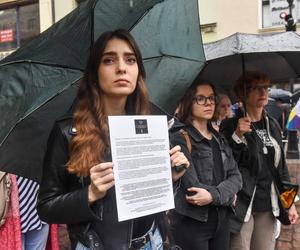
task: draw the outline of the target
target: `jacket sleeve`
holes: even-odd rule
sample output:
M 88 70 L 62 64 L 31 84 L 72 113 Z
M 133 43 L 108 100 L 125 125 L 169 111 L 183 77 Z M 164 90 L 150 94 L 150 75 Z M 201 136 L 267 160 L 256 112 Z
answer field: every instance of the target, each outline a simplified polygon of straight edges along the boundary
M 39 215 L 42 220 L 48 223 L 65 224 L 85 222 L 90 221 L 94 219 L 98 219 L 89 206 L 88 201 L 87 187 L 83 187 L 76 190 L 71 190 L 70 186 L 72 179 L 79 181 L 78 177 L 69 173 L 66 168 L 66 164 L 68 160 L 68 141 L 59 124 L 56 123 L 49 137 L 46 154 L 44 159 L 43 174 L 38 200 L 37 210 Z
M 188 149 L 184 138 L 180 131 L 171 134 L 170 137 L 170 141 L 172 146 L 180 145 L 181 149 L 181 150 L 187 158 L 190 163 L 190 164 L 189 168 L 185 171 L 184 175 L 173 185 L 177 187 L 178 187 L 178 183 L 186 190 L 187 188 L 194 187 L 203 188 L 207 190 L 211 188 L 212 186 L 204 184 L 199 182 L 197 175 L 190 153 Z
M 239 170 L 242 176 L 243 182 L 243 186 L 239 194 L 243 194 L 250 199 L 251 199 L 256 182 L 256 177 L 260 171 L 259 166 L 261 165 L 260 160 L 258 156 L 258 148 L 257 143 L 254 138 L 253 134 L 249 134 L 245 135 L 247 143 L 247 145 L 244 143 L 237 143 L 232 137 L 237 125 L 235 118 L 231 118 L 222 121 L 220 128 L 220 132 L 224 135 L 228 142 L 232 150 L 234 158 L 238 165 Z
M 236 161 L 235 161 L 231 150 L 228 147 L 229 154 L 226 158 L 224 165 L 229 166 L 226 170 L 226 179 L 224 180 L 215 187 L 212 188 L 208 190 L 211 194 L 213 198 L 213 204 L 217 206 L 227 206 L 232 204 L 233 198 L 236 193 L 242 188 L 242 178 L 237 165 Z

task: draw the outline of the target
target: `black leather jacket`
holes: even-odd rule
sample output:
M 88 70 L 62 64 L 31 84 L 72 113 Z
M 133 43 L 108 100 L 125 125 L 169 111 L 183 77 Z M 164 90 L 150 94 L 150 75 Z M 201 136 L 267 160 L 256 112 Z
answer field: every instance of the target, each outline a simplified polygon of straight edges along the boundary
M 111 188 L 103 199 L 100 199 L 91 206 L 88 203 L 88 186 L 90 182 L 89 178 L 81 178 L 69 173 L 65 166 L 69 158 L 69 143 L 74 133 L 72 130 L 72 116 L 57 121 L 49 137 L 47 150 L 44 162 L 43 176 L 38 199 L 38 212 L 41 219 L 48 223 L 63 224 L 67 224 L 73 250 L 79 241 L 91 249 L 129 249 L 132 236 L 133 220 L 118 222 L 115 194 L 115 189 Z M 154 217 L 164 240 L 165 234 L 164 213 L 160 213 Z M 109 155 L 107 160 L 111 160 Z M 97 233 L 91 229 L 97 230 Z
M 244 221 L 245 216 L 251 201 L 252 196 L 257 182 L 258 177 L 262 168 L 263 156 L 264 155 L 262 142 L 254 131 L 245 135 L 247 145 L 243 143 L 236 143 L 232 136 L 237 126 L 239 118 L 243 117 L 243 112 L 239 110 L 236 117 L 224 120 L 221 122 L 220 130 L 228 140 L 236 160 L 243 179 L 243 186 L 237 196 L 236 209 L 236 214 L 231 219 L 231 232 L 239 232 Z M 277 167 L 281 180 L 289 181 L 290 179 L 285 159 L 280 128 L 276 121 L 265 113 L 264 118 L 267 125 L 268 133 L 276 140 L 280 147 L 281 154 L 279 163 Z
M 210 126 L 208 127 L 218 142 L 220 147 L 223 164 L 224 174 L 223 179 L 217 186 L 213 185 L 213 169 L 214 165 L 211 147 L 206 143 L 204 143 L 204 138 L 193 126 L 189 125 L 184 127 L 184 130 L 188 132 L 191 141 L 192 147 L 191 155 L 189 154 L 185 139 L 178 129 L 178 123 L 176 128 L 172 129 L 177 131 L 171 135 L 171 143 L 174 145 L 180 145 L 184 153 L 187 157 L 191 164 L 183 176 L 175 185 L 175 206 L 176 212 L 182 215 L 187 216 L 199 221 L 206 222 L 208 218 L 208 210 L 211 205 L 219 207 L 230 206 L 232 203 L 234 195 L 242 188 L 242 179 L 236 163 L 233 157 L 230 147 L 225 138 L 218 133 Z M 209 191 L 213 198 L 213 203 L 205 206 L 198 206 L 187 203 L 185 196 L 189 187 L 196 187 L 203 188 Z

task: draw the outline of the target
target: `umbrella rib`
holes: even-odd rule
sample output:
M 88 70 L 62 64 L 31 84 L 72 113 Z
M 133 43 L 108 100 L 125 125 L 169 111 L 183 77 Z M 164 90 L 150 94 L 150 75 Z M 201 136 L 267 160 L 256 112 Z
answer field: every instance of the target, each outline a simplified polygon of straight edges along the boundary
M 71 67 L 66 65 L 57 64 L 53 63 L 48 63 L 36 61 L 28 60 L 18 60 L 20 61 L 15 61 L 9 62 L 2 64 L 0 64 L 0 66 L 4 66 L 13 64 L 24 63 L 38 64 L 48 66 L 52 66 L 64 68 L 76 70 L 83 71 L 83 69 L 75 67 Z
M 163 55 L 151 57 L 143 58 L 143 61 L 156 59 L 164 57 L 168 57 L 173 58 L 186 60 L 190 61 L 199 62 L 204 62 L 204 61 L 193 59 L 183 57 L 171 55 L 163 54 Z

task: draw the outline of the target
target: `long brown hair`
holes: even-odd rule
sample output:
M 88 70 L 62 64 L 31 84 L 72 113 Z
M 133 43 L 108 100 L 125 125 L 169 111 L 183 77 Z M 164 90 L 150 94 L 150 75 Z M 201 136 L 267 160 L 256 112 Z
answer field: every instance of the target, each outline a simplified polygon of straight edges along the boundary
M 195 94 L 199 86 L 207 85 L 211 87 L 215 96 L 217 96 L 216 89 L 212 82 L 205 80 L 201 80 L 196 79 L 193 83 L 188 89 L 183 97 L 180 102 L 178 110 L 177 116 L 182 123 L 187 124 L 191 124 L 192 122 L 192 107 L 194 100 Z
M 104 50 L 108 42 L 115 38 L 123 40 L 127 42 L 134 52 L 137 60 L 138 70 L 138 76 L 136 88 L 133 93 L 128 96 L 125 107 L 127 114 L 135 114 L 140 115 L 149 114 L 149 101 L 148 92 L 145 83 L 146 72 L 143 65 L 141 53 L 134 39 L 128 31 L 120 29 L 113 31 L 109 31 L 102 34 L 92 46 L 83 78 L 80 85 L 77 96 L 78 101 L 73 120 L 73 125 L 76 129 L 76 134 L 70 144 L 70 158 L 67 164 L 68 171 L 79 176 L 88 176 L 91 167 L 102 162 L 107 161 L 106 157 L 110 150 L 108 134 L 108 125 L 107 116 L 105 112 L 103 103 L 100 97 L 103 93 L 98 82 L 98 70 Z

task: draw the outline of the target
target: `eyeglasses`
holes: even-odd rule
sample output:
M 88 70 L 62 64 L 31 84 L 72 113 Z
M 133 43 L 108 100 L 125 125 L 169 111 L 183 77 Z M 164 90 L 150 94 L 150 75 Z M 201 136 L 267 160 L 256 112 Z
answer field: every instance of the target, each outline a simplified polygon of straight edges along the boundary
M 257 92 L 261 93 L 262 91 L 267 92 L 269 91 L 269 85 L 263 85 L 259 86 L 260 85 L 256 86 L 253 86 L 248 88 L 250 91 Z
M 202 95 L 197 95 L 199 96 L 196 96 L 193 98 L 199 106 L 200 105 L 206 105 L 207 101 L 209 100 L 211 104 L 215 104 L 216 102 L 216 97 L 217 96 L 213 95 L 207 97 Z

